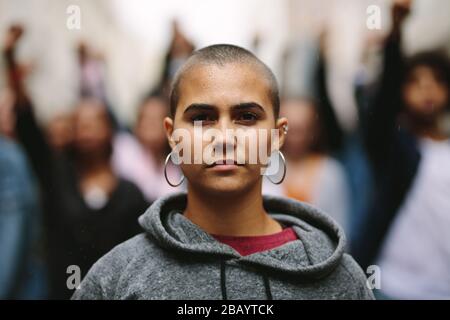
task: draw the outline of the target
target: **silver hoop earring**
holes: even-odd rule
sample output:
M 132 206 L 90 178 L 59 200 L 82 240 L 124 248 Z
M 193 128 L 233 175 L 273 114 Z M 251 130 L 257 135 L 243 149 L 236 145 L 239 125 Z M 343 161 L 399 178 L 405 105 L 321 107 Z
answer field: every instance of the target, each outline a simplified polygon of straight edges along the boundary
M 185 178 L 184 175 L 183 175 L 178 183 L 174 184 L 171 182 L 170 181 L 167 174 L 167 165 L 169 161 L 170 159 L 171 161 L 172 152 L 168 154 L 165 160 L 164 169 L 164 175 L 167 182 L 171 187 L 176 187 L 180 186 L 183 182 Z
M 271 179 L 270 176 L 266 176 L 270 182 L 271 182 L 276 185 L 277 185 L 281 184 L 284 180 L 286 175 L 287 169 L 286 162 L 285 158 L 283 154 L 280 150 L 277 150 L 282 160 L 283 166 L 283 174 L 281 179 L 279 180 L 281 181 L 276 181 L 276 182 Z

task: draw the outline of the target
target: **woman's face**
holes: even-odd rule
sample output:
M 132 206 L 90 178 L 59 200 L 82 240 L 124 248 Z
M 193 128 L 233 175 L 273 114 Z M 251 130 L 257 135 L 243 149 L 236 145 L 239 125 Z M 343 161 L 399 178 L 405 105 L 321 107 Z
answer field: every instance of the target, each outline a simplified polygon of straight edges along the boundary
M 72 115 L 68 114 L 60 114 L 54 117 L 48 124 L 46 129 L 47 137 L 49 143 L 54 149 L 61 150 L 67 147 L 72 143 L 73 135 L 73 119 Z
M 141 109 L 136 125 L 135 130 L 136 135 L 142 144 L 147 148 L 159 152 L 163 152 L 167 147 L 167 142 L 164 128 L 162 123 L 167 114 L 168 106 L 161 99 L 155 98 L 151 98 L 145 102 Z
M 290 135 L 286 138 L 286 142 L 283 149 L 286 153 L 286 156 L 292 158 L 297 158 L 302 156 L 309 152 L 317 141 L 318 129 L 318 116 L 314 106 L 309 101 L 293 99 L 292 100 L 288 100 L 283 103 L 281 109 L 281 114 L 289 120 L 289 129 Z
M 79 155 L 88 156 L 93 156 L 99 154 L 108 154 L 111 146 L 112 136 L 112 128 L 109 121 L 106 108 L 94 102 L 87 101 L 82 103 L 76 108 L 74 119 L 74 148 Z
M 449 93 L 446 85 L 437 79 L 432 69 L 426 66 L 418 66 L 412 70 L 406 83 L 403 88 L 403 96 L 406 106 L 407 112 L 414 117 L 421 120 L 433 120 L 438 115 L 443 112 L 448 104 L 449 98 Z
M 276 133 L 281 147 L 284 140 L 284 136 L 282 128 L 288 122 L 284 118 L 276 120 L 269 92 L 269 83 L 261 72 L 251 65 L 235 63 L 230 63 L 223 66 L 211 65 L 196 65 L 185 74 L 179 88 L 179 98 L 174 120 L 170 118 L 165 118 L 165 126 L 172 148 L 177 144 L 172 135 L 179 128 L 189 133 L 191 139 L 185 139 L 183 146 L 191 152 L 190 163 L 181 163 L 181 168 L 191 187 L 206 193 L 239 193 L 254 187 L 262 181 L 261 170 L 263 166 L 258 156 L 257 161 L 253 161 L 249 152 L 261 152 L 265 156 L 269 155 L 272 141 L 270 133 Z M 203 133 L 209 129 L 214 129 L 222 134 L 213 138 L 200 135 L 194 135 L 194 122 L 201 125 Z M 219 159 L 213 157 L 213 161 L 219 161 L 211 165 L 211 153 L 202 153 L 208 145 L 221 148 L 222 152 Z M 257 139 L 226 139 L 226 131 L 248 136 L 252 136 Z M 231 160 L 231 165 L 221 165 L 219 160 Z M 200 157 L 200 164 L 193 163 L 195 157 Z M 261 137 L 267 132 L 267 140 Z M 234 151 L 227 155 L 227 149 Z

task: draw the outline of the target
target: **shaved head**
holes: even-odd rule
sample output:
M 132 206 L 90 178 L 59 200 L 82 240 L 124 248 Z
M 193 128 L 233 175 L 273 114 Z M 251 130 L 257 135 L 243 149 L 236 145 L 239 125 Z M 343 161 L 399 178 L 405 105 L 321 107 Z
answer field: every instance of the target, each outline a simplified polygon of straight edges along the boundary
M 181 93 L 180 88 L 184 79 L 188 73 L 196 67 L 202 65 L 202 66 L 209 65 L 224 66 L 227 64 L 240 64 L 251 65 L 255 71 L 261 73 L 261 78 L 266 80 L 268 85 L 268 95 L 272 103 L 276 119 L 279 114 L 280 103 L 278 85 L 275 77 L 272 71 L 260 60 L 252 53 L 247 50 L 237 46 L 225 44 L 219 44 L 206 47 L 194 52 L 176 74 L 173 81 L 170 96 L 170 109 L 172 117 L 175 117 L 176 110 Z

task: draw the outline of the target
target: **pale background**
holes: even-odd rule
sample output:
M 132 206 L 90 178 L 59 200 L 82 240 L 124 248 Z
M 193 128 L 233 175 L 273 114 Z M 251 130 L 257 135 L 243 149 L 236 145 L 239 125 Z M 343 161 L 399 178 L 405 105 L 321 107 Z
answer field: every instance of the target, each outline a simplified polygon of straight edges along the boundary
M 288 46 L 297 44 L 301 46 L 318 34 L 324 25 L 328 25 L 329 67 L 329 89 L 341 122 L 347 129 L 355 125 L 356 115 L 353 98 L 352 82 L 358 67 L 366 37 L 381 34 L 389 27 L 389 0 L 184 0 L 145 1 L 137 0 L 0 0 L 0 31 L 2 35 L 10 23 L 19 21 L 27 27 L 27 33 L 20 46 L 19 57 L 34 64 L 35 70 L 28 83 L 40 117 L 44 121 L 59 111 L 71 108 L 75 101 L 77 84 L 75 47 L 78 40 L 84 39 L 104 54 L 107 64 L 107 89 L 114 108 L 120 118 L 129 123 L 133 122 L 135 108 L 141 96 L 157 81 L 166 49 L 170 40 L 171 22 L 173 18 L 178 19 L 184 31 L 197 47 L 224 42 L 250 47 L 256 34 L 261 37 L 261 45 L 258 54 L 275 72 L 282 85 L 287 88 L 296 86 L 300 80 L 287 72 L 283 72 L 283 55 Z M 414 4 L 414 12 L 405 29 L 405 50 L 410 53 L 426 48 L 432 48 L 441 42 L 450 43 L 450 0 L 417 0 Z M 382 31 L 369 31 L 366 27 L 366 7 L 372 4 L 380 5 L 382 12 Z M 81 30 L 71 31 L 66 28 L 67 7 L 73 4 L 81 7 Z M 1 78 L 0 85 L 5 81 Z

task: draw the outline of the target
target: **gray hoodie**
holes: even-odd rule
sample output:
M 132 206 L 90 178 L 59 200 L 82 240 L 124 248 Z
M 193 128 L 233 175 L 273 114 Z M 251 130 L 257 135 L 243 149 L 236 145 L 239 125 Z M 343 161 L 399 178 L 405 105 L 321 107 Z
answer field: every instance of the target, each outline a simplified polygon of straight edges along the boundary
M 144 228 L 145 232 L 117 246 L 95 263 L 73 295 L 72 299 L 373 299 L 373 294 L 366 284 L 366 278 L 362 270 L 350 256 L 344 253 L 345 239 L 343 231 L 330 217 L 310 206 L 300 202 L 283 198 L 264 196 L 264 206 L 273 218 L 285 225 L 293 227 L 299 239 L 270 250 L 243 256 L 227 245 L 220 243 L 181 214 L 186 205 L 186 194 L 181 193 L 158 199 L 139 219 L 140 225 Z

